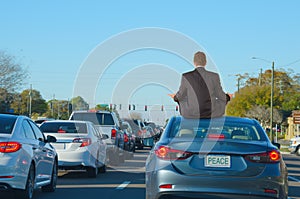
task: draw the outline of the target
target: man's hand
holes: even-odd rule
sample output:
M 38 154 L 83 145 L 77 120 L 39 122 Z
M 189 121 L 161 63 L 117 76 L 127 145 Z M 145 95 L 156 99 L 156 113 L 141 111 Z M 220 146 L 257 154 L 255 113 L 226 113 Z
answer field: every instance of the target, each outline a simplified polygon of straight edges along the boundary
M 175 95 L 176 94 L 168 94 L 173 100 L 175 96 Z

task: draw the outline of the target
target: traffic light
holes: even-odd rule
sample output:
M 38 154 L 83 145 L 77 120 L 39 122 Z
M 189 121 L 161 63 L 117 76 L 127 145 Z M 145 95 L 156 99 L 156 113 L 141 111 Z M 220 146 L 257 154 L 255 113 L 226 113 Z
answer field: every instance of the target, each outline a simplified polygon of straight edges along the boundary
M 164 111 L 164 106 L 162 105 L 161 107 L 161 111 Z
M 72 113 L 72 107 L 73 109 L 72 104 L 73 103 L 69 103 L 68 106 L 69 113 Z M 51 102 L 51 104 L 52 104 L 52 103 Z
M 112 110 L 112 104 L 110 104 L 110 110 Z
M 178 104 L 175 109 L 176 109 L 177 112 L 178 110 Z
M 131 105 L 129 103 L 129 110 L 131 110 Z
M 145 111 L 147 111 L 147 105 L 145 105 Z
M 135 105 L 133 103 L 132 108 L 134 111 L 135 109 Z

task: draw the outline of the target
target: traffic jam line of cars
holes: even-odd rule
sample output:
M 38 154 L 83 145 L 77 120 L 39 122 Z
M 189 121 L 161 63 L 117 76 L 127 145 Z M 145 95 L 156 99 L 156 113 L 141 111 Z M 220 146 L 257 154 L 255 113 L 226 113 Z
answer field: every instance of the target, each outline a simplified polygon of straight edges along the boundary
M 21 199 L 32 199 L 34 195 L 34 190 L 39 188 L 44 192 L 55 192 L 59 170 L 65 170 L 69 171 L 78 170 L 85 170 L 88 177 L 96 178 L 97 174 L 106 172 L 106 165 L 117 165 L 124 162 L 125 159 L 132 158 L 135 151 L 135 144 L 138 136 L 134 135 L 129 124 L 125 122 L 120 124 L 116 116 L 113 112 L 103 111 L 78 111 L 73 113 L 68 120 L 45 120 L 36 123 L 28 117 L 20 115 L 8 114 L 0 114 L 0 195 L 3 193 L 10 193 Z M 142 142 L 142 139 L 137 139 Z
M 73 113 L 68 120 L 59 120 L 45 121 L 39 126 L 29 118 L 24 116 L 5 114 L 0 114 L 0 192 L 13 190 L 17 198 L 32 199 L 36 188 L 40 188 L 44 192 L 54 192 L 56 188 L 58 170 L 85 170 L 88 177 L 97 177 L 98 172 L 106 172 L 106 166 L 119 164 L 131 157 L 135 150 L 137 142 L 141 142 L 139 147 L 150 147 L 145 166 L 145 186 L 147 199 L 186 198 L 202 197 L 207 198 L 271 198 L 288 199 L 288 173 L 277 143 L 271 143 L 266 133 L 257 121 L 249 118 L 227 117 L 208 119 L 187 119 L 180 116 L 171 117 L 162 135 L 140 125 L 141 121 L 133 121 L 137 126 L 138 131 L 134 133 L 129 121 L 119 122 L 113 112 L 104 111 L 79 111 Z M 126 181 L 115 188 L 122 189 L 130 186 L 131 181 Z

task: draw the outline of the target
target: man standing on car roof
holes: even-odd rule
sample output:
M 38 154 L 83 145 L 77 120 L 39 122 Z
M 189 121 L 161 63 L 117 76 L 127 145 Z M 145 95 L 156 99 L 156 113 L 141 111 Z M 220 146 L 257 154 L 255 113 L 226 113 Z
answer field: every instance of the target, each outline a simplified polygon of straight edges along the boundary
M 229 95 L 225 94 L 220 83 L 220 79 L 218 74 L 207 70 L 205 68 L 207 62 L 205 53 L 199 51 L 194 54 L 194 62 L 195 70 L 182 74 L 181 83 L 178 92 L 175 94 L 169 94 L 179 105 L 180 113 L 183 117 L 190 118 L 203 118 L 220 117 L 224 115 L 226 103 L 230 100 Z

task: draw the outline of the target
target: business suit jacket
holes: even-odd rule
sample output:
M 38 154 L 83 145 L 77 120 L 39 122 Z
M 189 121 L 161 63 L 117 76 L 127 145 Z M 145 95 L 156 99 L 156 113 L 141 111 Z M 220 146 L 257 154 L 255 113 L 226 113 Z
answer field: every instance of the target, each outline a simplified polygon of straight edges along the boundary
M 184 117 L 189 118 L 204 118 L 219 117 L 225 114 L 226 99 L 226 95 L 221 86 L 220 79 L 218 74 L 207 70 L 203 67 L 196 67 L 195 70 L 185 73 L 182 76 L 180 87 L 178 91 L 174 97 L 174 101 L 178 102 L 180 110 L 180 114 Z

